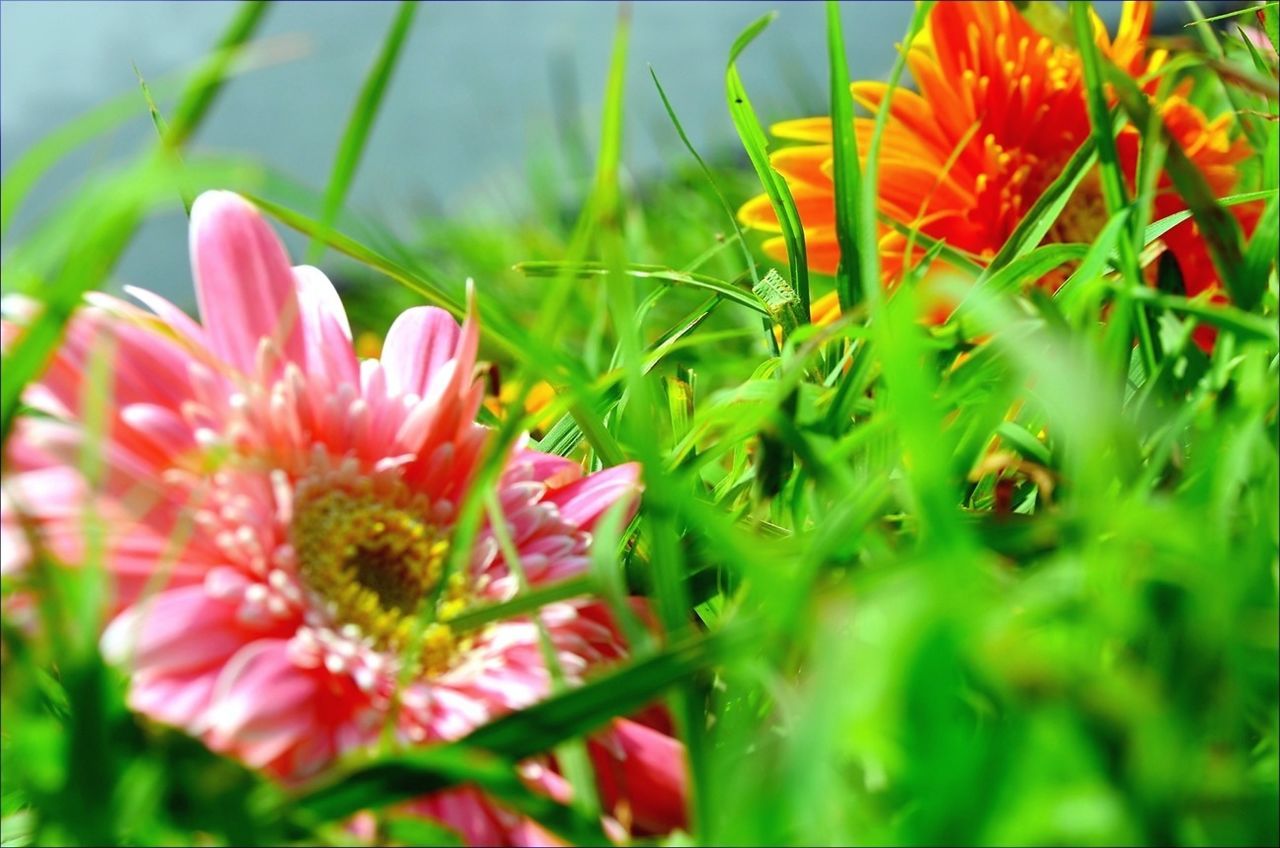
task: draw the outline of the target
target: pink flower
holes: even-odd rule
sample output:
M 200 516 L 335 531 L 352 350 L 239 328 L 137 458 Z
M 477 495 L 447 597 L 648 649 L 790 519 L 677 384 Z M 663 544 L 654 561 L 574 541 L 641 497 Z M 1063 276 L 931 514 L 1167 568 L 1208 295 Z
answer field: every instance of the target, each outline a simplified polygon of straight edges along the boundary
M 114 618 L 101 639 L 106 657 L 130 670 L 133 709 L 201 737 L 210 747 L 287 781 L 313 776 L 343 753 L 373 743 L 390 720 L 404 745 L 459 739 L 488 721 L 546 698 L 551 688 L 533 619 L 519 617 L 465 632 L 449 625 L 463 608 L 512 599 L 518 582 L 489 525 L 480 531 L 460 573 L 445 575 L 454 521 L 490 435 L 474 419 L 484 391 L 476 376 L 477 326 L 433 307 L 410 308 L 393 322 L 379 360 L 357 360 L 343 306 L 328 279 L 315 267 L 291 267 L 282 244 L 253 207 L 234 193 L 203 194 L 192 208 L 190 245 L 202 325 L 154 293 L 130 291 L 150 312 L 99 294 L 72 320 L 65 343 L 42 381 L 27 391 L 25 401 L 53 415 L 20 419 L 8 449 L 4 529 L 6 572 L 18 566 L 17 511 L 52 555 L 72 564 L 84 557 L 86 505 L 108 529 L 104 548 L 115 583 Z M 631 463 L 584 477 L 576 462 L 520 447 L 510 453 L 498 484 L 497 498 L 527 579 L 535 587 L 580 573 L 587 567 L 592 527 L 618 499 L 636 500 L 638 468 Z M 657 717 L 615 721 L 590 744 L 607 809 L 642 832 L 663 832 L 684 822 L 684 751 Z M 540 614 L 567 680 L 577 682 L 627 651 L 606 606 L 588 599 L 545 606 Z M 453 827 L 472 843 L 509 844 L 547 840 L 548 834 L 469 788 L 425 798 L 414 807 Z M 95 355 L 112 356 L 105 432 L 98 437 L 81 424 L 90 363 Z M 525 765 L 526 780 L 557 797 L 568 792 L 563 779 L 542 761 Z M 77 469 L 86 442 L 101 450 L 102 473 L 92 486 Z M 434 598 L 435 619 L 414 642 L 416 611 Z M 402 670 L 409 679 L 390 708 Z

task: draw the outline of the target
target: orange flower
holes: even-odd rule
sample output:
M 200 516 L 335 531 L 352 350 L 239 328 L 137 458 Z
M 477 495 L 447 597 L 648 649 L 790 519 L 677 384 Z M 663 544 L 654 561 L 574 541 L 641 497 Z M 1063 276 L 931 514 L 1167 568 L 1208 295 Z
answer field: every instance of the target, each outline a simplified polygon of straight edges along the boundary
M 986 260 L 996 255 L 1024 215 L 1091 133 L 1080 54 L 1041 35 L 1008 2 L 939 2 L 906 59 L 919 93 L 899 88 L 892 93 L 880 160 L 879 211 L 892 219 Z M 810 269 L 833 275 L 839 259 L 835 222 L 830 118 L 791 120 L 772 127 L 774 136 L 806 143 L 776 151 L 770 161 L 791 187 L 805 231 Z M 1250 153 L 1246 143 L 1230 139 L 1231 119 L 1226 115 L 1211 121 L 1179 90 L 1158 105 L 1167 127 L 1220 197 L 1234 188 L 1236 164 Z M 1114 42 L 1100 21 L 1095 21 L 1096 41 L 1105 56 L 1135 77 L 1151 77 L 1165 64 L 1166 52 L 1145 49 L 1151 22 L 1150 2 L 1126 2 Z M 1089 242 L 1107 220 L 1097 174 L 1087 175 L 1047 237 L 1052 242 Z M 1178 259 L 1190 295 L 1217 286 L 1217 276 L 1192 222 L 1166 233 L 1165 242 Z M 896 282 L 902 272 L 907 238 L 883 227 L 879 244 L 886 283 Z M 761 195 L 744 204 L 738 215 L 747 226 L 771 232 L 781 231 L 767 197 Z M 1138 160 L 1139 132 L 1127 126 L 1117 140 L 1120 163 L 1132 186 Z M 853 98 L 874 113 L 884 103 L 887 86 L 881 82 L 853 83 Z M 1163 217 L 1186 207 L 1163 175 L 1154 215 Z M 861 154 L 869 148 L 874 119 L 855 118 L 855 130 Z M 774 236 L 763 243 L 766 254 L 785 260 L 784 239 Z M 1154 92 L 1155 79 L 1147 79 L 1147 92 Z

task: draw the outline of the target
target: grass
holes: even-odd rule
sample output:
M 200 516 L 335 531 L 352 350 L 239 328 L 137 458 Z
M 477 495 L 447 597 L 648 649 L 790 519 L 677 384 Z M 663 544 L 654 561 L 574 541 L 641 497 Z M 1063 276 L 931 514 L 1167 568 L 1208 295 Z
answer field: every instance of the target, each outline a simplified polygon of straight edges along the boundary
M 858 261 L 833 281 L 793 264 L 774 269 L 725 213 L 764 186 L 798 258 L 804 233 L 737 71 L 768 19 L 718 43 L 728 57 L 727 104 L 746 151 L 694 151 L 661 84 L 626 92 L 627 19 L 619 20 L 592 179 L 568 205 L 560 191 L 581 169 L 570 149 L 530 188 L 541 215 L 512 227 L 424 219 L 418 240 L 392 241 L 381 224 L 341 207 L 413 16 L 401 7 L 346 127 L 329 181 L 312 187 L 320 214 L 294 208 L 274 176 L 250 163 L 210 157 L 188 142 L 265 7 L 248 6 L 182 95 L 157 148 L 115 170 L 91 174 L 64 207 L 15 244 L 7 235 L 26 191 L 65 152 L 124 118 L 111 103 L 29 152 L 4 179 L 4 286 L 38 299 L 45 311 L 4 357 L 4 433 L 22 413 L 21 387 L 39 374 L 83 292 L 102 286 L 139 221 L 190 188 L 217 185 L 252 195 L 278 224 L 306 234 L 340 286 L 358 332 L 380 333 L 402 308 L 427 301 L 462 315 L 472 276 L 485 356 L 525 395 L 542 379 L 558 390 L 540 447 L 597 467 L 635 459 L 645 466 L 645 504 L 629 527 L 615 514 L 598 528 L 591 570 L 566 587 L 542 588 L 459 619 L 474 628 L 584 591 L 604 597 L 633 636 L 631 660 L 448 745 L 356 756 L 314 784 L 284 789 L 125 709 L 123 678 L 96 654 L 102 571 L 41 563 L 4 581 L 1 844 L 342 844 L 346 816 L 373 808 L 388 840 L 449 844 L 452 834 L 406 816 L 394 805 L 430 790 L 470 782 L 573 842 L 602 841 L 585 759 L 585 737 L 611 719 L 663 699 L 689 752 L 693 814 L 689 833 L 653 840 L 661 844 L 1273 844 L 1279 839 L 1280 689 L 1277 598 L 1280 497 L 1280 289 L 1276 271 L 1277 121 L 1250 122 L 1265 149 L 1243 165 L 1238 197 L 1213 198 L 1131 84 L 1086 50 L 1093 137 L 1037 202 L 944 327 L 922 326 L 917 291 L 880 289 L 875 204 L 883 121 L 860 172 L 852 133 L 837 138 L 841 243 Z M 1153 219 L 1151 182 L 1129 192 L 1116 166 L 1108 82 L 1126 119 L 1159 151 L 1224 271 L 1232 304 L 1214 304 L 1139 282 L 1143 251 L 1176 221 Z M 623 106 L 642 97 L 662 103 L 688 155 L 638 187 L 621 184 Z M 1217 69 L 1276 73 L 1220 21 L 1211 52 L 1184 72 L 1220 77 L 1213 95 L 1274 117 L 1277 101 Z M 1099 168 L 1110 216 L 1091 245 L 1040 245 L 1085 171 Z M 514 770 L 519 760 L 555 748 L 580 793 L 566 806 L 529 790 Z M 454 558 L 493 506 L 482 484 L 460 508 Z M 834 287 L 850 311 L 827 328 L 808 325 L 807 300 Z M 1032 10 L 1064 38 L 1089 32 L 1086 7 Z M 1246 240 L 1222 210 L 1244 199 L 1264 204 L 1263 223 Z M 831 85 L 849 79 L 837 7 L 829 7 Z M 644 634 L 626 596 L 646 595 L 666 635 Z M 540 422 L 512 412 L 498 424 L 498 445 Z M 1070 279 L 1053 297 L 1031 283 L 1064 266 Z M 1210 354 L 1190 341 L 1201 322 L 1219 331 Z M 973 265 L 922 236 L 922 249 Z M 929 6 L 922 3 L 904 40 L 920 30 Z M 781 346 L 766 315 L 787 319 Z M 499 473 L 496 449 L 477 477 Z

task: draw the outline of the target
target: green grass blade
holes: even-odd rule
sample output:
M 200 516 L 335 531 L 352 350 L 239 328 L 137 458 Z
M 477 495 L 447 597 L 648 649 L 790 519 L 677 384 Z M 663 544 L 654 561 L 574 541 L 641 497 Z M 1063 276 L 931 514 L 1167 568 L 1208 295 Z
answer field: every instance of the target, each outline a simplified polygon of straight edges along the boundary
M 1038 245 L 1054 224 L 1084 177 L 1097 163 L 1095 139 L 1091 138 L 1083 143 L 1069 159 L 1062 171 L 1044 191 L 1017 225 L 1005 244 L 991 261 L 986 272 L 988 276 L 994 274 L 1016 259 L 1025 255 Z M 980 279 L 978 285 L 982 285 L 984 281 Z
M 626 275 L 636 279 L 650 279 L 674 285 L 685 286 L 711 291 L 763 315 L 769 315 L 768 307 L 754 293 L 710 276 L 666 268 L 661 266 L 630 264 L 625 270 Z M 564 273 L 570 273 L 580 278 L 605 277 L 610 273 L 601 263 L 574 263 L 554 261 L 530 261 L 517 264 L 514 269 L 531 277 L 554 277 Z
M 696 161 L 724 209 L 732 227 L 743 254 L 747 269 L 754 283 L 759 281 L 758 272 L 733 208 L 717 184 L 709 167 L 690 141 L 653 68 L 649 66 L 649 71 L 665 110 L 683 144 Z
M 411 26 L 418 5 L 412 0 L 403 0 L 385 38 L 378 56 L 366 77 L 344 131 L 331 171 L 319 221 L 326 225 L 332 225 L 343 203 L 361 159 L 388 85 Z M 308 248 L 307 262 L 315 264 L 325 250 L 323 241 L 313 239 Z
M 832 131 L 834 199 L 836 214 L 836 231 L 841 257 L 836 274 L 836 287 L 842 311 L 852 309 L 860 300 L 862 293 L 862 274 L 861 250 L 876 250 L 876 244 L 863 244 L 858 240 L 862 229 L 859 225 L 861 186 L 861 168 L 858 156 L 849 73 L 837 0 L 828 0 L 826 6 Z
M 580 816 L 573 809 L 534 792 L 521 781 L 513 762 L 467 744 L 453 743 L 386 758 L 371 765 L 341 773 L 307 790 L 280 812 L 314 826 L 315 822 L 340 821 L 362 810 L 382 808 L 391 804 L 463 784 L 475 786 L 501 802 L 576 844 L 605 844 L 598 822 Z
M 120 257 L 147 210 L 169 198 L 190 176 L 221 174 L 225 180 L 231 169 L 179 167 L 164 157 L 151 157 L 80 192 L 45 226 L 46 244 L 54 248 L 45 268 L 40 261 L 23 266 L 23 256 L 7 257 L 6 276 L 16 267 L 21 286 L 39 294 L 43 307 L 3 358 L 3 380 L 0 389 L 0 441 L 7 440 L 17 412 L 22 391 L 28 383 L 42 373 L 62 336 L 64 325 L 78 306 L 85 292 L 101 286 Z
M 1108 216 L 1112 217 L 1129 208 L 1131 200 L 1119 162 L 1114 123 L 1104 87 L 1103 60 L 1094 37 L 1092 10 L 1088 3 L 1080 0 L 1070 5 L 1070 17 L 1075 39 L 1075 46 L 1081 57 L 1086 91 L 1085 95 L 1098 161 L 1098 169 Z M 1107 328 L 1109 349 L 1116 362 L 1128 362 L 1132 342 L 1133 328 L 1137 329 L 1139 344 L 1147 374 L 1153 374 L 1156 366 L 1147 322 L 1140 308 L 1131 303 L 1128 291 L 1141 289 L 1144 285 L 1136 244 L 1134 214 L 1125 218 L 1124 231 L 1118 244 L 1120 274 L 1130 287 L 1118 293 L 1118 302 Z M 1152 124 L 1130 113 L 1130 118 L 1141 132 L 1149 132 Z
M 286 225 L 382 273 L 420 295 L 429 302 L 445 308 L 457 317 L 463 317 L 465 310 L 460 300 L 432 277 L 398 263 L 320 221 L 260 196 L 249 195 L 254 204 Z
M 1095 279 L 1101 275 L 1125 228 L 1128 212 L 1126 211 L 1110 218 L 1085 255 L 1080 264 L 1053 296 L 1064 301 L 1069 301 L 1079 286 Z
M 878 217 L 878 181 L 880 152 L 890 112 L 889 105 L 901 79 L 912 44 L 927 22 L 935 0 L 924 0 L 916 5 L 903 46 L 899 52 L 889 76 L 881 107 L 877 112 L 871 140 L 862 175 L 859 213 L 857 219 L 860 229 L 857 240 L 860 245 L 878 245 L 877 223 Z M 867 249 L 859 252 L 862 265 L 860 276 L 864 291 L 863 297 L 874 315 L 881 300 L 881 279 L 879 249 Z
M 181 165 L 182 159 L 177 149 L 165 147 L 164 140 L 169 131 L 167 123 L 153 97 L 150 89 L 145 79 L 135 65 L 134 70 L 139 82 L 141 91 L 159 138 L 161 146 L 161 155 L 166 155 L 176 164 Z M 179 191 L 185 212 L 189 218 L 194 198 L 190 190 L 185 187 L 180 187 Z
M 0 240 L 7 235 L 15 214 L 34 186 L 50 168 L 72 151 L 137 114 L 136 96 L 131 93 L 115 98 L 61 127 L 21 156 L 3 176 L 4 191 L 0 195 Z M 184 123 L 180 126 L 170 125 L 166 144 L 177 148 L 199 124 L 219 91 L 232 62 L 255 30 L 266 7 L 266 3 L 254 2 L 246 5 L 232 22 L 215 51 L 194 74 L 185 91 L 178 113 Z M 166 91 L 178 87 L 175 81 L 167 80 L 159 87 Z M 148 91 L 143 96 L 154 106 Z
M 1228 82 L 1227 74 L 1222 72 L 1230 69 L 1231 76 L 1239 76 L 1238 70 L 1226 64 L 1227 54 L 1214 28 L 1207 23 L 1196 0 L 1184 0 L 1192 19 L 1186 26 L 1194 29 L 1205 51 L 1218 61 L 1219 72 L 1217 76 L 1229 105 L 1238 117 L 1239 124 L 1254 149 L 1264 149 L 1266 145 L 1265 128 L 1260 125 L 1255 115 L 1250 114 L 1249 105 L 1242 101 L 1240 91 Z M 1262 92 L 1275 98 L 1276 86 L 1274 80 L 1262 80 Z
M 137 97 L 132 91 L 111 100 L 66 124 L 47 136 L 20 157 L 3 176 L 3 190 L 0 194 L 0 239 L 5 238 L 17 210 L 32 188 L 51 167 L 74 150 L 138 114 Z
M 214 52 L 195 74 L 173 114 L 165 144 L 171 148 L 181 148 L 201 123 L 223 88 L 230 66 L 242 46 L 253 36 L 270 4 L 264 0 L 249 0 L 241 8 L 219 42 Z
M 1267 203 L 1254 231 L 1253 235 L 1245 250 L 1241 276 L 1248 280 L 1255 280 L 1265 287 L 1272 265 L 1277 261 L 1277 251 L 1280 246 L 1280 220 L 1278 220 L 1278 203 L 1280 195 L 1273 194 Z
M 1183 210 L 1154 221 L 1144 229 L 1142 240 L 1144 246 L 1149 245 L 1180 224 L 1192 218 L 1194 214 L 1189 210 Z M 1221 198 L 1217 201 L 1225 207 L 1261 200 L 1269 201 L 1278 196 L 1277 191 L 1273 189 L 1260 191 L 1246 192 Z
M 661 695 L 664 690 L 719 661 L 743 640 L 723 632 L 713 636 L 692 638 L 599 678 L 483 726 L 459 742 L 393 755 L 328 779 L 301 794 L 295 803 L 298 810 L 329 820 L 342 818 L 363 809 L 383 806 L 463 782 L 475 782 L 489 791 L 506 792 L 513 776 L 510 764 L 550 749 L 562 741 L 596 730 L 613 718 L 634 713 Z
M 787 250 L 791 282 L 799 297 L 798 303 L 792 310 L 793 323 L 797 326 L 808 323 L 810 299 L 806 250 L 803 228 L 794 199 L 785 179 L 774 169 L 769 160 L 767 140 L 748 97 L 736 65 L 739 54 L 776 18 L 776 13 L 770 13 L 754 22 L 741 33 L 732 46 L 726 71 L 726 97 L 731 118 L 755 171 L 779 221 Z
M 1243 273 L 1240 224 L 1216 200 L 1199 170 L 1160 121 L 1153 124 L 1152 111 L 1145 95 L 1127 74 L 1107 63 L 1105 69 L 1106 79 L 1133 123 L 1140 127 L 1157 126 L 1168 146 L 1166 170 L 1177 191 L 1186 203 L 1200 230 L 1222 281 L 1236 305 L 1247 311 L 1258 302 L 1265 287 L 1265 281 L 1247 278 Z
M 999 293 L 1014 291 L 1021 285 L 1034 282 L 1047 273 L 1069 262 L 1081 259 L 1090 251 L 1090 245 L 1069 243 L 1055 243 L 1036 248 L 1007 263 L 997 272 L 988 276 L 983 286 L 991 292 Z M 977 291 L 976 286 L 969 291 Z

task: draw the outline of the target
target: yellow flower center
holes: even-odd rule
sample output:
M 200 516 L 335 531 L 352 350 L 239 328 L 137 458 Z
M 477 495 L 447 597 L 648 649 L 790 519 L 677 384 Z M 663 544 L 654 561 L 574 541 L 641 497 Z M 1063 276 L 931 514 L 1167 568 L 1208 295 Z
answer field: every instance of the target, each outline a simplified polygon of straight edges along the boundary
M 353 492 L 338 488 L 311 491 L 303 485 L 296 494 L 291 536 L 300 573 L 307 586 L 325 600 L 336 626 L 353 625 L 379 649 L 400 653 L 415 641 L 420 608 L 437 594 L 449 547 L 447 539 L 425 519 L 427 504 L 416 497 L 401 505 L 369 492 Z M 459 647 L 458 639 L 446 623 L 465 608 L 465 576 L 452 574 L 438 600 L 435 620 L 422 629 L 419 658 L 427 670 L 443 670 Z
M 1099 175 L 1096 168 L 1085 175 L 1049 231 L 1048 241 L 1062 243 L 1090 243 L 1095 239 L 1108 219 L 1108 214 Z

